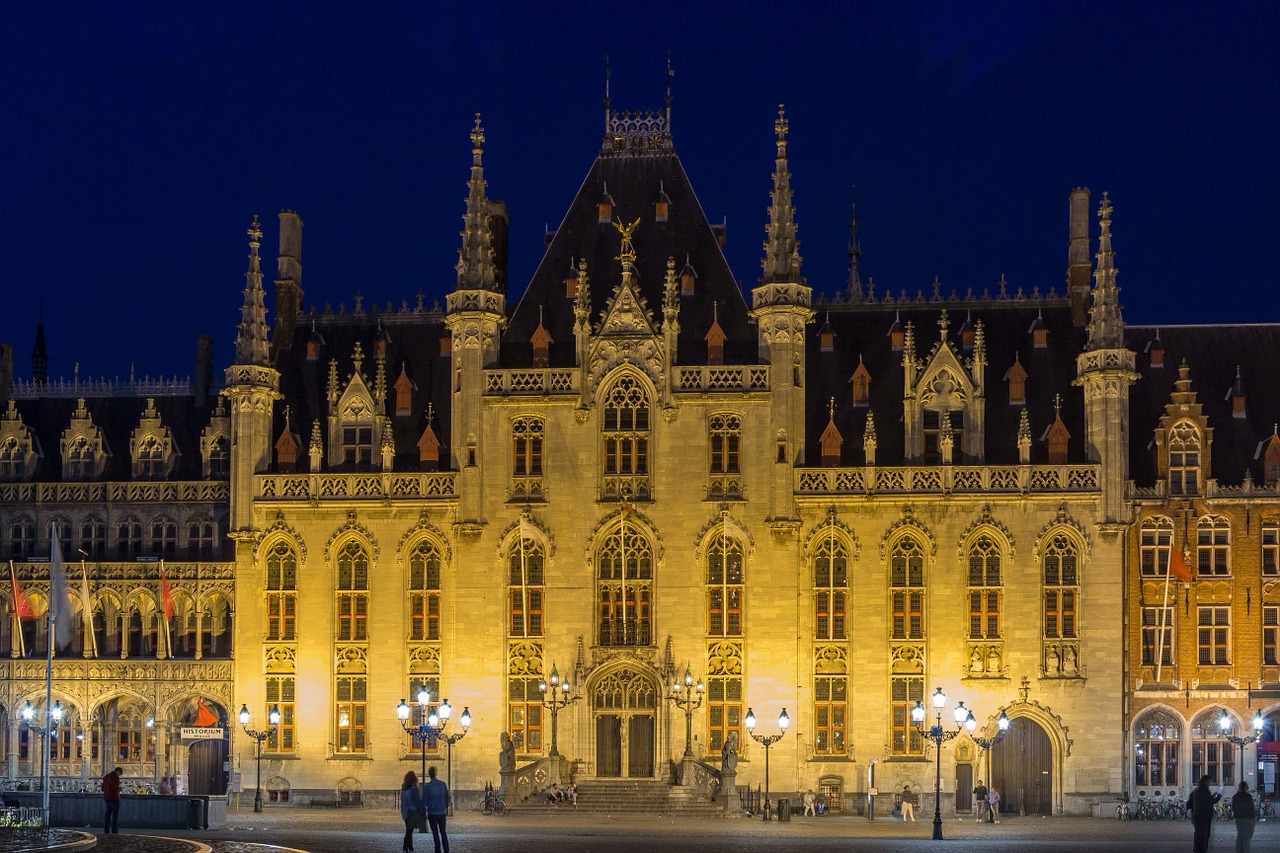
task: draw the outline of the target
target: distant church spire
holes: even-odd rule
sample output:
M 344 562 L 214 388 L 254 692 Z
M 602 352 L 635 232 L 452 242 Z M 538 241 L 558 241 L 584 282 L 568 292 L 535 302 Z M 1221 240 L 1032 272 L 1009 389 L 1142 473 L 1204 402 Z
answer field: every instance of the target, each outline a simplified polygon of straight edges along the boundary
M 785 116 L 785 105 L 779 105 L 778 117 L 775 122 L 775 131 L 777 139 L 777 150 L 769 216 L 764 245 L 765 256 L 762 262 L 761 284 L 778 283 L 799 283 L 801 259 L 798 249 L 797 231 L 787 156 L 787 135 L 789 126 Z
M 859 221 L 856 208 L 856 187 L 852 187 L 851 194 L 850 240 L 848 249 L 849 263 L 849 269 L 847 287 L 847 297 L 850 302 L 859 303 L 864 301 L 863 287 L 860 278 L 860 257 L 862 252 L 858 238 L 858 231 Z
M 485 191 L 487 185 L 484 179 L 482 162 L 483 144 L 485 140 L 480 114 L 476 113 L 474 126 L 470 135 L 472 146 L 473 161 L 464 217 L 464 229 L 460 234 L 462 240 L 457 267 L 457 290 L 497 290 L 491 229 L 488 220 L 488 201 Z
M 1117 274 L 1111 240 L 1111 219 L 1113 208 L 1108 196 L 1104 191 L 1099 211 L 1101 229 L 1095 274 L 1095 282 L 1089 320 L 1087 350 L 1120 348 L 1124 346 L 1124 326 L 1119 299 L 1119 288 L 1116 282 Z
M 270 364 L 262 275 L 260 268 L 259 250 L 262 233 L 257 215 L 255 215 L 248 231 L 250 252 L 248 269 L 245 275 L 246 282 L 243 290 L 244 300 L 241 309 L 242 314 L 236 341 L 236 363 L 266 366 Z
M 43 321 L 43 294 L 41 294 L 38 321 L 33 349 L 31 358 L 32 362 L 32 381 L 36 383 L 46 383 L 48 379 L 48 359 Z

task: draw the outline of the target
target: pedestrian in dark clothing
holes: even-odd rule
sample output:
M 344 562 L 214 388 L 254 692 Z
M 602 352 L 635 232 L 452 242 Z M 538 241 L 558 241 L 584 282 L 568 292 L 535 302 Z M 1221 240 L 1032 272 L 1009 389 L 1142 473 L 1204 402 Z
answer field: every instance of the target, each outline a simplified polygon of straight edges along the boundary
M 1214 807 L 1221 797 L 1221 785 L 1217 794 L 1211 791 L 1209 785 L 1209 778 L 1206 774 L 1200 780 L 1187 801 L 1187 806 L 1193 825 L 1193 853 L 1208 853 L 1209 842 L 1214 814 Z
M 415 829 L 421 826 L 423 815 L 425 811 L 425 804 L 419 789 L 418 781 L 416 775 L 413 771 L 408 771 L 404 777 L 400 801 L 400 811 L 405 824 L 405 832 L 402 851 L 413 851 L 413 833 Z
M 118 834 L 118 825 L 121 796 L 121 768 L 117 767 L 103 776 L 102 783 L 103 800 L 105 807 L 104 834 Z
M 1231 804 L 1237 830 L 1237 834 L 1235 847 L 1236 853 L 1249 853 L 1254 832 L 1256 815 L 1253 798 L 1246 781 L 1241 781 L 1238 787 L 1238 792 L 1232 797 Z
M 975 822 L 980 822 L 985 818 L 988 808 L 988 789 L 981 779 L 979 779 L 977 785 L 973 790 L 975 813 Z
M 436 768 L 432 765 L 428 770 L 429 780 L 425 787 L 425 805 L 428 823 L 432 831 L 434 846 L 434 853 L 449 853 L 449 845 L 446 830 L 446 818 L 450 797 L 447 785 L 437 778 Z

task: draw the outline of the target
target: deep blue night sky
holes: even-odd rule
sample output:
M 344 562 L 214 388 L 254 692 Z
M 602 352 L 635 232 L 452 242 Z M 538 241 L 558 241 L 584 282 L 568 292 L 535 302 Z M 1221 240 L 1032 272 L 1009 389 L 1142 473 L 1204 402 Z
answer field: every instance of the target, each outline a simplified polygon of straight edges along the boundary
M 1067 247 L 1067 193 L 1076 184 L 1111 192 L 1122 297 L 1131 324 L 1275 321 L 1280 175 L 1280 4 L 1244 2 L 1223 5 L 1009 2 L 955 4 L 769 3 L 380 3 L 25 3 L 1 7 L 0 245 L 4 294 L 0 340 L 14 344 L 17 376 L 27 378 L 41 292 L 53 376 L 88 375 L 190 375 L 198 332 L 213 335 L 218 370 L 230 360 L 252 213 L 266 220 L 264 273 L 273 277 L 278 209 L 297 209 L 305 220 L 303 259 L 306 304 L 401 301 L 425 290 L 428 305 L 452 286 L 467 173 L 472 112 L 484 115 L 488 190 L 512 209 L 511 292 L 518 296 L 540 259 L 544 223 L 556 227 L 590 165 L 601 137 L 605 55 L 612 57 L 615 108 L 660 108 L 668 49 L 675 67 L 673 128 L 677 148 L 710 220 L 728 219 L 728 262 L 748 288 L 758 276 L 778 102 L 786 102 L 804 273 L 815 290 L 835 294 L 845 281 L 850 185 L 858 185 L 864 275 L 883 289 L 984 288 L 1006 274 L 1012 287 L 1062 287 Z

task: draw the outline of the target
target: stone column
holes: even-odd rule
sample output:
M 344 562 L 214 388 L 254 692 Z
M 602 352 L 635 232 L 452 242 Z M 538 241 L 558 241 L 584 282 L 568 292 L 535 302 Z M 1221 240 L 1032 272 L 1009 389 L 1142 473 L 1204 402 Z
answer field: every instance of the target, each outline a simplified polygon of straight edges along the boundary
M 723 813 L 728 814 L 736 813 L 740 807 L 736 790 L 736 770 L 722 770 L 720 790 L 718 795 L 721 800 L 721 809 Z

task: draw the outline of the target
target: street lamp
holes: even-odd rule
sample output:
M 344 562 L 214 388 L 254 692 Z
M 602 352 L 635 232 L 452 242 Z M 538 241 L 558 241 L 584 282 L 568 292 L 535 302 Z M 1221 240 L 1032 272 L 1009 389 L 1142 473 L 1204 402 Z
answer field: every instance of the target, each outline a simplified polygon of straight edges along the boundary
M 912 720 L 921 728 L 922 734 L 935 742 L 936 749 L 935 796 L 935 811 L 932 836 L 933 840 L 943 840 L 940 806 L 941 794 L 940 774 L 941 744 L 957 736 L 962 728 L 972 717 L 971 712 L 965 707 L 963 702 L 958 703 L 954 711 L 956 731 L 944 731 L 942 725 L 942 710 L 946 703 L 946 694 L 938 687 L 931 697 L 932 704 L 936 712 L 936 724 L 926 732 L 922 729 L 926 713 L 924 706 L 918 701 L 911 711 Z
M 415 724 L 409 722 L 411 707 L 403 698 L 397 707 L 397 716 L 404 730 L 412 735 L 414 739 L 420 743 L 422 768 L 421 778 L 425 783 L 426 775 L 426 755 L 428 744 L 440 738 L 451 717 L 452 708 L 446 698 L 435 711 L 430 708 L 430 692 L 424 686 L 417 695 L 419 722 Z M 470 711 L 464 711 L 463 723 L 464 729 L 470 724 Z
M 991 772 L 990 759 L 990 749 L 1000 742 L 1009 729 L 1010 721 L 1006 713 L 1002 710 L 997 722 L 998 730 L 994 737 L 990 738 L 976 736 L 972 735 L 976 727 L 976 721 L 971 712 L 964 724 L 972 740 L 984 753 L 986 757 L 986 775 L 989 780 Z M 979 804 L 979 814 L 986 814 L 983 810 L 985 804 Z
M 453 816 L 453 799 L 452 755 L 453 745 L 465 737 L 473 719 L 468 709 L 465 705 L 459 721 L 463 731 L 451 734 L 440 734 L 438 738 L 447 744 L 447 765 L 446 774 L 451 795 L 448 799 L 447 814 Z
M 1239 772 L 1242 780 L 1245 774 L 1244 761 L 1244 749 L 1246 745 L 1258 741 L 1262 734 L 1265 722 L 1260 710 L 1255 712 L 1252 722 L 1254 732 L 1253 736 L 1244 737 L 1228 733 L 1232 723 L 1232 719 L 1225 709 L 1218 721 L 1223 737 L 1230 742 L 1238 746 L 1240 750 Z
M 247 706 L 243 703 L 239 715 L 239 720 L 246 735 L 253 739 L 256 743 L 256 786 L 253 812 L 258 813 L 262 812 L 261 763 L 263 742 L 274 732 L 280 721 L 281 715 L 277 705 L 272 705 L 268 715 L 268 728 L 261 730 L 250 729 L 249 724 L 251 716 Z
M 684 759 L 694 759 L 694 754 L 691 743 L 692 737 L 692 724 L 693 712 L 702 705 L 704 697 L 704 684 L 700 679 L 695 682 L 690 670 L 687 666 L 683 679 L 675 679 L 672 684 L 672 693 L 669 698 L 680 708 L 684 711 L 686 718 L 686 744 L 684 754 Z
M 765 785 L 763 805 L 763 821 L 770 821 L 769 794 L 769 750 L 772 745 L 784 736 L 789 725 L 789 719 L 784 706 L 778 718 L 779 733 L 773 735 L 763 736 L 755 734 L 756 718 L 751 707 L 749 707 L 744 723 L 752 739 L 762 744 L 765 749 Z
M 543 704 L 550 710 L 552 727 L 550 758 L 559 758 L 557 739 L 559 711 L 575 701 L 577 697 L 570 697 L 570 681 L 566 678 L 562 680 L 554 663 L 549 682 L 544 681 L 539 683 L 539 688 Z

